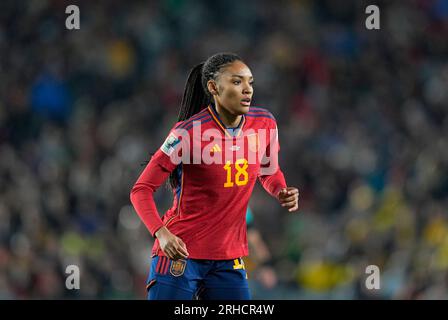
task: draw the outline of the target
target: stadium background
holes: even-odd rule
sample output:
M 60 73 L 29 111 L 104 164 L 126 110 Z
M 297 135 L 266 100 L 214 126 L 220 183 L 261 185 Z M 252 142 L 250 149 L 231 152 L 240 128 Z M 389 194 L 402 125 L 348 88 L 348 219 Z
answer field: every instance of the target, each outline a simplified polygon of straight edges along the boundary
M 258 185 L 251 200 L 256 224 L 272 253 L 278 284 L 268 289 L 252 277 L 253 298 L 292 299 L 415 299 L 448 298 L 448 199 L 448 0 L 377 1 L 188 1 L 184 0 L 148 1 L 0 1 L 0 299 L 106 298 L 143 299 L 152 240 L 128 201 L 130 189 L 142 170 L 141 165 L 160 144 L 176 117 L 188 69 L 218 51 L 233 51 L 244 57 L 255 77 L 255 104 L 270 109 L 278 120 L 281 147 L 281 163 L 289 184 L 301 189 L 300 214 L 287 214 Z M 381 291 L 364 290 L 365 267 L 374 264 L 381 268 Z M 81 269 L 81 290 L 65 290 L 65 266 L 76 263 Z M 65 6 L 77 3 L 81 12 L 81 30 L 65 30 Z M 366 5 L 378 4 L 381 11 L 381 30 L 365 30 Z M 164 213 L 171 201 L 169 190 L 162 188 L 155 194 L 159 210 Z

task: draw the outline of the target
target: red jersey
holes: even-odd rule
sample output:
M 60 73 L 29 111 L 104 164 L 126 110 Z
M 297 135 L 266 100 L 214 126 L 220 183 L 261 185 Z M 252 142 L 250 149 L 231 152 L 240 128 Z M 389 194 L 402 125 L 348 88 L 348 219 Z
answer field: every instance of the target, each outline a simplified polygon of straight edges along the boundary
M 276 120 L 267 109 L 250 107 L 249 112 L 241 117 L 241 121 L 237 128 L 230 130 L 225 127 L 213 106 L 209 106 L 189 119 L 176 123 L 163 144 L 154 155 L 132 189 L 131 200 L 137 212 L 153 236 L 163 224 L 184 242 L 192 259 L 226 260 L 248 255 L 246 216 L 247 206 L 257 178 L 271 195 L 276 196 L 282 188 L 286 188 L 286 182 L 278 164 L 278 153 L 279 149 Z M 179 184 L 173 191 L 173 205 L 160 220 L 152 195 L 173 170 L 179 179 Z M 156 238 L 152 252 L 153 255 L 164 255 Z

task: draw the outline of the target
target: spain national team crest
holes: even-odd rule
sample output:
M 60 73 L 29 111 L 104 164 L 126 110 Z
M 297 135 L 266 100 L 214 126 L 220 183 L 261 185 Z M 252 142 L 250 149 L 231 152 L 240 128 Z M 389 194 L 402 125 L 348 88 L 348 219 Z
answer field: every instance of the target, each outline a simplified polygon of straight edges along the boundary
M 247 136 L 248 143 L 248 147 L 251 152 L 257 152 L 259 147 L 259 138 L 257 133 L 255 133 Z
M 186 260 L 180 259 L 181 260 L 172 261 L 171 263 L 170 272 L 172 275 L 177 277 L 183 275 L 186 267 Z

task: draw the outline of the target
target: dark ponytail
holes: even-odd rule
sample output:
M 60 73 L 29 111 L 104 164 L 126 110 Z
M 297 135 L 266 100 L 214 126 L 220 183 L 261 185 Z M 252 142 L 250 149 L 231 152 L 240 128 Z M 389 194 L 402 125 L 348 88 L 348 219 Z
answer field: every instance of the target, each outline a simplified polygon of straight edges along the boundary
M 234 62 L 235 61 L 243 61 L 238 55 L 231 53 L 219 53 L 210 57 L 204 62 L 197 65 L 191 70 L 185 85 L 185 88 L 177 121 L 183 121 L 188 119 L 205 108 L 211 103 L 213 103 L 213 99 L 207 88 L 207 82 L 210 80 L 216 80 L 222 67 Z M 176 169 L 170 174 L 169 181 L 170 186 L 174 189 L 179 185 L 179 179 L 177 171 Z
M 202 78 L 204 61 L 196 66 L 191 70 L 185 85 L 184 93 L 182 98 L 181 105 L 177 121 L 182 121 L 186 120 L 206 107 L 210 102 L 210 95 L 207 94 L 203 87 Z

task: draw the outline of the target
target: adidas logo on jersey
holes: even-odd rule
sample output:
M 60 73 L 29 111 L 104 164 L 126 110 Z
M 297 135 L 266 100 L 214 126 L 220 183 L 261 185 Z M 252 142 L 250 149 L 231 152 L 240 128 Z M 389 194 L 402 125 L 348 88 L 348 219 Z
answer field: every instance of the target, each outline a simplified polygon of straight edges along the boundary
M 217 152 L 215 153 L 220 152 L 222 151 L 220 147 L 218 146 L 220 145 L 215 144 L 211 150 L 213 152 Z

